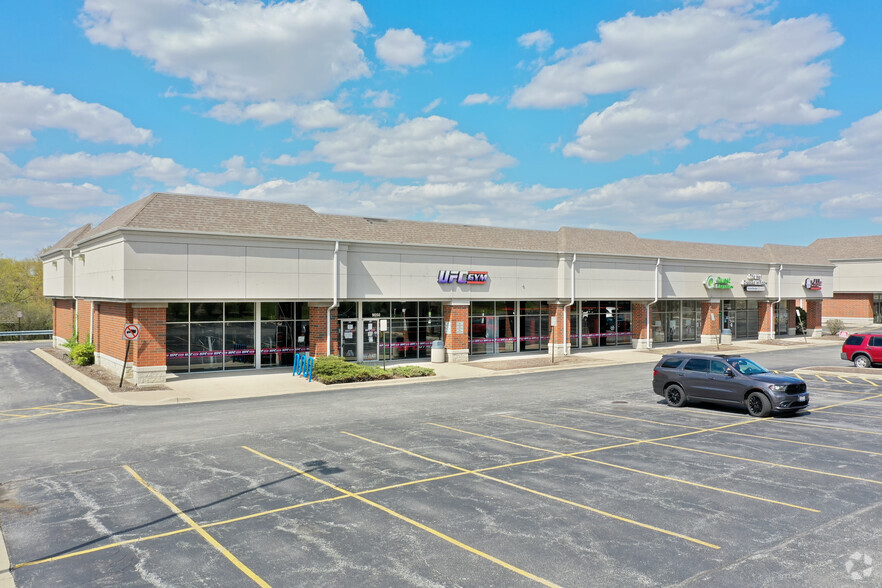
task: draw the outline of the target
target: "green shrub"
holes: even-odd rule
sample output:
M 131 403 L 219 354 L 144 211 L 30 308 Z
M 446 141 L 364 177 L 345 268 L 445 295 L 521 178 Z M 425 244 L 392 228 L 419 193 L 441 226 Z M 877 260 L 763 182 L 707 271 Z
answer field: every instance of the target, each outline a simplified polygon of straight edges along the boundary
M 846 327 L 843 321 L 839 319 L 829 319 L 826 324 L 828 331 L 831 335 L 836 335 Z
M 396 367 L 391 370 L 395 377 L 408 378 L 415 377 L 434 376 L 435 374 L 434 369 L 420 366 L 409 365 L 407 366 L 402 366 Z
M 61 345 L 71 350 L 78 344 L 78 332 L 74 331 L 70 339 Z
M 70 349 L 70 358 L 72 363 L 81 366 L 90 365 L 94 363 L 94 355 L 95 349 L 93 344 L 90 343 L 74 344 Z
M 313 369 L 313 379 L 325 384 L 382 380 L 391 379 L 395 377 L 413 377 L 434 375 L 434 370 L 417 366 L 401 366 L 388 370 L 378 366 L 368 366 L 346 361 L 338 356 L 326 356 L 322 357 L 316 357 Z

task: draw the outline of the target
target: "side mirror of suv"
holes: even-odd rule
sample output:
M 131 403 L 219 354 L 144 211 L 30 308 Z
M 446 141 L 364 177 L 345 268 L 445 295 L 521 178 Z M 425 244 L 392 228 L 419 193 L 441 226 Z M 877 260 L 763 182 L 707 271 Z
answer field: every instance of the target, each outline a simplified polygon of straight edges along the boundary
M 735 377 L 735 373 L 733 369 L 731 368 L 727 368 L 725 374 L 729 377 Z

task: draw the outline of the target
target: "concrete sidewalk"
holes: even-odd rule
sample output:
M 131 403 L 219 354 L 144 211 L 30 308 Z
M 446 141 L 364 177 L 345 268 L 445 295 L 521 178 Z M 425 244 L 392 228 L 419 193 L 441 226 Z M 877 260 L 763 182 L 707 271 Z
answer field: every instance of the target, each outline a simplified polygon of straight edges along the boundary
M 290 368 L 242 371 L 234 374 L 219 372 L 200 374 L 169 374 L 165 389 L 115 392 L 40 349 L 32 351 L 54 367 L 108 403 L 126 405 L 160 405 L 260 397 L 334 390 L 364 388 L 474 378 L 640 363 L 651 364 L 657 362 L 661 355 L 681 350 L 685 352 L 753 354 L 803 346 L 840 346 L 840 339 L 807 339 L 791 337 L 777 340 L 777 345 L 739 341 L 732 345 L 719 347 L 694 344 L 658 347 L 650 350 L 618 349 L 580 352 L 557 358 L 555 365 L 530 366 L 538 359 L 547 358 L 544 354 L 513 357 L 499 356 L 462 363 L 418 363 L 435 370 L 435 377 L 411 378 L 327 385 L 293 376 Z M 493 362 L 492 370 L 483 367 Z

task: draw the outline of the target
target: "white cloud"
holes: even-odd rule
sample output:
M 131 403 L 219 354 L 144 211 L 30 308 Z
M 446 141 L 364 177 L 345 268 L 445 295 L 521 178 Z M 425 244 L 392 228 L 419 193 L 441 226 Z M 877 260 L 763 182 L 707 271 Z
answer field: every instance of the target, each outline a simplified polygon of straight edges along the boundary
M 134 176 L 146 178 L 162 182 L 169 185 L 183 181 L 191 171 L 170 159 L 151 156 L 130 151 L 125 153 L 106 153 L 95 155 L 82 152 L 35 158 L 28 162 L 23 169 L 24 175 L 31 178 L 45 180 L 58 180 L 68 178 L 96 178 L 120 175 L 131 171 Z
M 363 98 L 370 100 L 373 107 L 383 109 L 393 107 L 398 97 L 386 90 L 379 91 L 367 90 L 363 94 Z
M 355 34 L 370 26 L 362 5 L 350 0 L 305 0 L 297 2 L 235 2 L 231 0 L 166 0 L 145 2 L 141 0 L 85 0 L 80 21 L 90 42 L 114 48 L 124 48 L 151 61 L 158 72 L 191 80 L 199 96 L 231 101 L 313 99 L 331 92 L 343 82 L 370 75 L 363 53 L 354 40 Z
M 442 98 L 437 98 L 431 102 L 422 109 L 422 112 L 427 114 L 438 107 L 442 102 Z
M 244 106 L 231 102 L 227 102 L 214 106 L 206 115 L 226 123 L 239 123 L 249 120 L 254 120 L 265 126 L 277 124 L 287 120 L 304 130 L 313 130 L 323 128 L 335 128 L 343 125 L 353 117 L 340 112 L 336 104 L 326 100 L 322 100 L 303 104 L 298 104 L 287 102 L 271 101 L 251 104 Z
M 540 29 L 536 31 L 524 34 L 517 38 L 517 42 L 522 46 L 526 48 L 535 47 L 538 52 L 543 52 L 549 49 L 554 42 L 553 37 L 549 31 Z
M 555 53 L 557 61 L 542 68 L 528 84 L 515 92 L 510 103 L 521 108 L 558 108 L 584 104 L 590 95 L 630 92 L 627 97 L 598 112 L 591 113 L 579 126 L 576 140 L 563 147 L 564 154 L 594 161 L 604 161 L 666 147 L 681 147 L 689 141 L 685 134 L 697 129 L 701 138 L 718 141 L 736 139 L 762 126 L 780 124 L 813 124 L 838 113 L 811 105 L 831 78 L 830 64 L 816 59 L 844 42 L 825 17 L 815 15 L 772 23 L 749 11 L 754 3 L 717 2 L 713 5 L 690 6 L 649 17 L 630 15 L 598 26 L 600 40 Z
M 745 227 L 758 221 L 787 221 L 806 216 L 821 216 L 837 218 L 863 218 L 882 211 L 882 168 L 877 164 L 882 158 L 882 111 L 855 122 L 842 132 L 840 138 L 804 150 L 785 152 L 779 150 L 763 153 L 745 152 L 711 158 L 702 162 L 679 166 L 674 172 L 623 179 L 582 193 L 555 206 L 549 214 L 564 225 L 574 219 L 604 218 L 606 227 L 652 232 L 662 226 L 668 229 L 694 230 L 709 229 L 729 230 Z
M 257 184 L 263 181 L 263 177 L 256 168 L 249 168 L 245 167 L 243 156 L 238 155 L 222 162 L 221 165 L 226 171 L 219 173 L 200 173 L 196 176 L 198 181 L 203 185 L 211 187 L 216 187 L 231 182 L 237 182 L 246 185 L 252 185 Z
M 22 178 L 0 179 L 0 198 L 26 198 L 27 203 L 33 206 L 66 210 L 74 210 L 91 206 L 110 206 L 115 204 L 120 200 L 117 196 L 106 193 L 102 188 L 91 183 L 75 184 L 67 182 L 59 183 Z
M 439 42 L 434 45 L 431 53 L 434 61 L 443 63 L 451 60 L 465 51 L 472 44 L 468 41 L 460 41 L 456 42 Z
M 119 144 L 142 144 L 152 139 L 151 131 L 135 127 L 131 121 L 118 112 L 99 104 L 83 102 L 68 94 L 56 94 L 53 90 L 40 86 L 27 85 L 22 82 L 6 83 L 0 82 L 0 149 L 12 149 L 35 141 L 32 132 L 46 129 L 61 129 L 71 132 L 81 139 L 96 142 L 110 141 Z
M 471 94 L 467 96 L 463 100 L 461 104 L 467 106 L 471 105 L 484 104 L 492 104 L 498 101 L 498 97 L 492 97 L 485 93 L 478 93 L 476 94 Z
M 424 178 L 431 182 L 442 182 L 489 178 L 497 174 L 500 169 L 514 165 L 515 159 L 498 151 L 483 135 L 472 135 L 456 130 L 457 122 L 438 116 L 406 120 L 392 127 L 381 127 L 366 117 L 334 131 L 318 132 L 312 136 L 317 142 L 312 152 L 317 159 L 333 164 L 336 172 L 356 171 L 371 176 L 406 178 Z
M 50 246 L 56 242 L 60 236 L 74 229 L 73 225 L 67 226 L 58 220 L 53 218 L 34 216 L 5 210 L 0 205 L 0 253 L 5 256 L 20 259 L 32 257 L 38 254 L 40 249 Z
M 376 55 L 389 67 L 395 69 L 405 69 L 409 67 L 416 67 L 424 64 L 426 44 L 422 37 L 414 33 L 410 28 L 404 29 L 388 29 L 384 35 L 375 42 Z

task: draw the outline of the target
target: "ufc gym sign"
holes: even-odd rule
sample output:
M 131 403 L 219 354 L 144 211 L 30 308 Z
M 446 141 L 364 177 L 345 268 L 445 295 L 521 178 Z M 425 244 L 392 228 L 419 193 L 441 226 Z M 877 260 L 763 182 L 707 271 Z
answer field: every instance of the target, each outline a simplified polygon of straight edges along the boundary
M 483 285 L 487 283 L 489 275 L 487 271 L 472 271 L 440 270 L 438 276 L 438 284 L 450 284 L 454 283 L 463 284 Z

